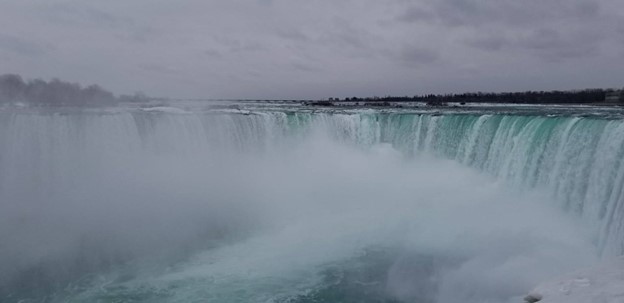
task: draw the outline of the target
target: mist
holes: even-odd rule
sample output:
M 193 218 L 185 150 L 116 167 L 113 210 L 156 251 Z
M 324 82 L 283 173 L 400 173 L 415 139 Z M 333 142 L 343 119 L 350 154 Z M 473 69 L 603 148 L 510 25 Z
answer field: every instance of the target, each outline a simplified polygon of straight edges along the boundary
M 357 145 L 344 139 L 338 128 L 316 123 L 291 136 L 258 122 L 268 117 L 239 115 L 209 116 L 200 121 L 195 115 L 106 113 L 89 115 L 34 114 L 3 116 L 0 181 L 0 264 L 2 297 L 10 299 L 45 298 L 54 301 L 87 302 L 134 292 L 161 295 L 174 302 L 210 297 L 214 300 L 252 302 L 293 298 L 314 298 L 316 289 L 326 287 L 328 272 L 348 270 L 360 258 L 371 258 L 370 251 L 381 251 L 380 274 L 374 281 L 376 296 L 410 302 L 515 302 L 539 281 L 594 261 L 598 255 L 590 234 L 579 220 L 560 211 L 548 200 L 552 197 L 541 189 L 524 190 L 465 166 L 426 153 L 412 157 L 388 144 Z M 341 283 L 356 284 L 371 277 L 345 275 Z
M 142 93 L 136 93 L 133 95 L 122 95 L 118 97 L 112 93 L 95 84 L 84 87 L 77 83 L 72 83 L 60 80 L 55 78 L 49 81 L 38 79 L 34 79 L 25 81 L 20 75 L 14 74 L 5 74 L 0 76 L 0 105 L 35 106 L 44 106 L 48 107 L 53 106 L 94 107 L 110 106 L 118 104 L 120 102 L 145 102 L 149 98 Z

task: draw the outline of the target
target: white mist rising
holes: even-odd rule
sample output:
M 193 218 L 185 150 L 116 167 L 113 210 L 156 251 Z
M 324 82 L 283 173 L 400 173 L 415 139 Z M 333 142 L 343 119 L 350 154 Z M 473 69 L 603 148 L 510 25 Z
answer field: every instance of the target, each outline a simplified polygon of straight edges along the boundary
M 306 293 L 318 286 L 325 265 L 350 259 L 359 255 L 369 247 L 384 247 L 397 253 L 396 265 L 388 267 L 386 277 L 380 277 L 388 296 L 410 302 L 422 296 L 418 291 L 428 291 L 437 302 L 514 302 L 538 281 L 595 260 L 595 251 L 576 222 L 548 206 L 545 196 L 538 193 L 520 194 L 491 179 L 451 162 L 428 158 L 404 159 L 388 146 L 381 146 L 365 151 L 345 147 L 327 140 L 315 141 L 292 152 L 255 162 L 256 166 L 248 166 L 248 180 L 262 190 L 253 196 L 264 198 L 266 208 L 272 216 L 272 227 L 257 237 L 229 246 L 203 253 L 187 266 L 149 282 L 163 287 L 169 283 L 187 283 L 193 286 L 179 296 L 181 300 L 188 300 L 205 292 L 226 297 L 235 293 L 229 287 L 241 283 L 233 289 L 250 289 L 236 301 L 260 301 L 276 288 L 289 295 Z M 412 261 L 422 256 L 434 259 L 433 269 L 424 270 Z M 430 280 L 432 288 L 423 290 L 423 280 Z
M 361 147 L 340 140 L 332 126 L 316 127 L 287 139 L 284 132 L 254 123 L 236 123 L 213 132 L 222 137 L 206 135 L 206 123 L 191 115 L 154 115 L 147 123 L 129 115 L 109 114 L 102 116 L 64 116 L 51 115 L 10 117 L 11 134 L 5 133 L 2 157 L 0 235 L 2 242 L 0 265 L 4 293 L 36 293 L 35 286 L 61 286 L 86 274 L 99 273 L 94 285 L 59 298 L 68 301 L 92 301 L 111 285 L 124 286 L 123 291 L 141 293 L 146 289 L 166 293 L 166 301 L 180 302 L 203 299 L 224 302 L 259 302 L 307 294 L 326 286 L 323 277 L 327 268 L 354 259 L 372 247 L 390 251 L 393 259 L 376 280 L 387 297 L 410 302 L 424 298 L 443 303 L 470 302 L 512 302 L 542 280 L 595 260 L 596 252 L 581 224 L 553 208 L 546 193 L 522 191 L 453 162 L 422 155 L 410 159 L 386 143 Z M 150 264 L 122 279 L 120 267 L 143 262 Z M 230 140 L 250 144 L 237 149 L 221 143 Z M 433 260 L 424 268 L 414 260 Z M 272 135 L 257 136 L 259 128 Z M 113 296 L 129 295 L 110 290 Z

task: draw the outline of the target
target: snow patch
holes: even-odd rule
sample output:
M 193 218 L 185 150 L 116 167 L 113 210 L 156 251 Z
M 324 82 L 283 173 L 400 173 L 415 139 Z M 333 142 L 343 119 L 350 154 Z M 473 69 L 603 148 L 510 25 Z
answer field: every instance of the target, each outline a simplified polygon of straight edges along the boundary
M 580 270 L 570 274 L 565 275 L 550 281 L 542 283 L 535 288 L 525 299 L 531 297 L 541 297 L 540 303 L 620 303 L 624 302 L 624 257 L 619 257 L 616 259 L 607 261 L 596 266 Z

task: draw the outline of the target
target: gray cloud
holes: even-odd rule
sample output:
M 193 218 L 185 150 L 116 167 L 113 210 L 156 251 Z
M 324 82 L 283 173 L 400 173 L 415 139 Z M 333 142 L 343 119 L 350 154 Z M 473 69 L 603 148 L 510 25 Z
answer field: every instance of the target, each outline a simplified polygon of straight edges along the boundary
M 438 54 L 432 50 L 424 48 L 411 46 L 405 46 L 399 53 L 399 58 L 404 62 L 411 66 L 418 66 L 422 64 L 427 64 L 433 62 L 439 58 Z
M 145 42 L 153 36 L 157 36 L 160 33 L 150 26 L 140 24 L 134 19 L 123 11 L 112 12 L 106 9 L 97 7 L 90 3 L 71 1 L 72 2 L 46 3 L 38 6 L 34 9 L 38 17 L 62 28 L 78 28 L 91 31 L 95 35 L 100 35 L 109 33 L 122 40 L 133 42 Z
M 299 30 L 291 28 L 287 29 L 279 29 L 277 33 L 277 35 L 281 38 L 288 40 L 299 42 L 306 42 L 310 40 L 310 39 L 306 34 Z
M 362 28 L 354 25 L 348 20 L 341 18 L 336 18 L 331 22 L 331 26 L 324 31 L 316 41 L 316 43 L 330 46 L 334 52 L 341 53 L 345 55 L 345 56 L 357 58 L 362 57 L 367 58 L 375 55 L 376 51 L 376 42 L 379 41 L 372 33 L 365 28 Z
M 295 0 L 179 0 L 91 1 L 60 0 L 56 1 L 0 1 L 0 53 L 5 71 L 22 73 L 26 77 L 57 77 L 71 81 L 100 84 L 118 93 L 128 93 L 141 90 L 153 95 L 186 97 L 243 98 L 311 98 L 333 96 L 408 94 L 473 90 L 556 89 L 621 86 L 624 72 L 613 64 L 624 57 L 624 4 L 619 0 L 395 0 L 321 0 L 317 1 Z M 502 71 L 509 71 L 509 76 L 491 78 Z M 587 77 L 586 69 L 595 69 L 592 75 L 611 75 Z
M 613 37 L 610 38 L 615 39 L 620 41 L 618 42 L 624 43 L 624 16 L 623 16 L 618 20 L 616 22 L 616 27 L 615 25 L 616 31 L 616 35 Z
M 218 50 L 212 49 L 207 49 L 209 50 L 205 50 L 204 53 L 206 55 L 213 58 L 222 58 L 223 55 Z
M 139 64 L 139 68 L 146 71 L 155 73 L 166 74 L 177 74 L 180 72 L 177 70 L 169 67 L 156 64 Z
M 398 16 L 397 20 L 405 22 L 432 21 L 448 26 L 481 26 L 495 24 L 502 24 L 519 26 L 552 21 L 571 20 L 584 21 L 597 17 L 601 9 L 600 2 L 585 0 L 571 0 L 567 1 L 559 0 L 525 1 L 501 0 L 428 0 L 417 2 L 417 6 L 411 6 L 403 13 Z
M 521 46 L 534 51 L 539 55 L 549 60 L 562 60 L 572 58 L 578 58 L 590 56 L 598 54 L 599 50 L 598 46 L 604 38 L 600 33 L 584 33 L 580 32 L 568 33 L 567 36 L 553 29 L 537 29 L 524 38 L 521 38 L 518 44 Z
M 305 72 L 318 72 L 319 70 L 318 68 L 304 63 L 298 62 L 295 62 L 291 63 L 291 64 L 294 69 Z
M 486 51 L 499 51 L 505 47 L 509 47 L 511 42 L 504 35 L 497 33 L 481 33 L 466 40 L 466 44 L 472 47 Z
M 420 7 L 409 7 L 402 13 L 396 18 L 399 22 L 413 23 L 418 22 L 428 22 L 433 20 L 438 17 L 431 11 L 424 9 Z
M 550 29 L 540 29 L 535 31 L 524 40 L 522 44 L 529 48 L 541 50 L 546 49 L 558 48 L 568 46 L 568 43 L 565 42 L 557 31 Z
M 44 54 L 52 49 L 52 47 L 44 45 L 40 43 L 28 40 L 24 38 L 0 33 L 0 50 L 8 51 L 18 55 L 31 56 L 39 56 Z
M 99 28 L 118 28 L 130 26 L 134 23 L 132 19 L 118 14 L 109 13 L 104 10 L 78 3 L 69 3 L 57 3 L 43 4 L 37 8 L 38 17 L 48 20 L 53 23 L 63 26 L 73 26 Z

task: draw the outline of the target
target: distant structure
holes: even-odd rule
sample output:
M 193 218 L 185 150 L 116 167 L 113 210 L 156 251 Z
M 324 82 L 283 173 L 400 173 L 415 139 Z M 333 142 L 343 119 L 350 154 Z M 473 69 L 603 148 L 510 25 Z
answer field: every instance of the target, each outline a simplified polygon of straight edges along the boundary
M 624 89 L 621 90 L 607 91 L 605 95 L 605 102 L 623 102 L 624 100 Z

